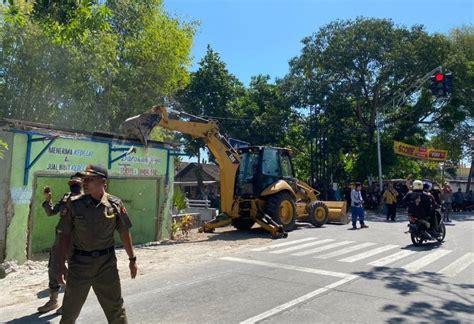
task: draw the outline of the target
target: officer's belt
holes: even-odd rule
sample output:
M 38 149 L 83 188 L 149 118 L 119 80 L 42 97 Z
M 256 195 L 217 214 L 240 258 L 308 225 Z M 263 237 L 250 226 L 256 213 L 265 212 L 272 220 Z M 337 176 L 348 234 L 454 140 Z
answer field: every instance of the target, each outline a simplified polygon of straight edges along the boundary
M 89 256 L 96 257 L 106 255 L 111 253 L 114 252 L 114 248 L 113 246 L 102 250 L 87 251 L 76 249 L 74 249 L 74 255 L 85 256 Z

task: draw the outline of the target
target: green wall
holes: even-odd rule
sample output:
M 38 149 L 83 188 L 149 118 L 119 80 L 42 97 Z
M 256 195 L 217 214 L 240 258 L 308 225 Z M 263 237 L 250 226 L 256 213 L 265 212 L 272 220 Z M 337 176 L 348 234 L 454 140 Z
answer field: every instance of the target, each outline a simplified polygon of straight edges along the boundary
M 111 179 L 109 182 L 109 192 L 123 199 L 128 214 L 132 223 L 131 234 L 135 244 L 150 242 L 156 240 L 158 214 L 159 206 L 158 202 L 160 194 L 159 189 L 160 179 L 132 179 Z
M 28 185 L 23 185 L 23 179 L 27 149 L 27 135 L 23 133 L 15 133 L 12 149 L 12 166 L 10 182 L 10 189 L 14 210 L 14 215 L 7 230 L 6 259 L 22 262 L 26 260 L 27 253 L 28 229 L 31 228 L 30 236 L 31 252 L 42 251 L 50 247 L 54 237 L 54 229 L 58 221 L 58 217 L 47 217 L 41 207 L 43 199 L 42 190 L 45 184 L 52 186 L 55 201 L 67 190 L 67 180 L 70 175 L 85 168 L 89 164 L 100 164 L 107 167 L 109 160 L 109 144 L 111 140 L 101 138 L 100 140 L 75 134 L 61 134 L 29 170 Z M 168 151 L 162 148 L 152 147 L 145 148 L 135 145 L 136 153 L 129 155 L 114 162 L 109 170 L 110 181 L 109 188 L 113 195 L 115 190 L 118 196 L 133 203 L 129 206 L 131 217 L 134 223 L 133 234 L 135 243 L 153 241 L 158 237 L 169 238 L 169 230 L 161 228 L 157 234 L 156 222 L 159 212 L 163 217 L 162 226 L 169 226 L 172 195 L 165 195 L 164 188 L 168 158 Z M 32 142 L 30 161 L 34 160 L 50 140 Z M 129 149 L 131 143 L 114 141 L 112 147 Z M 112 158 L 118 157 L 122 152 L 112 152 Z M 173 168 L 173 160 L 169 158 L 171 175 Z M 34 135 L 33 138 L 41 138 L 45 135 Z M 30 203 L 32 206 L 30 216 Z
M 43 189 L 45 186 L 49 186 L 52 192 L 53 202 L 54 203 L 61 199 L 64 193 L 69 191 L 69 188 L 67 184 L 69 177 L 65 176 L 61 177 L 43 177 L 39 176 L 34 183 L 36 184 L 32 202 L 32 209 L 30 225 L 30 249 L 31 253 L 34 253 L 46 251 L 52 246 L 55 236 L 55 228 L 59 221 L 59 214 L 52 216 L 47 216 L 42 206 L 44 200 Z

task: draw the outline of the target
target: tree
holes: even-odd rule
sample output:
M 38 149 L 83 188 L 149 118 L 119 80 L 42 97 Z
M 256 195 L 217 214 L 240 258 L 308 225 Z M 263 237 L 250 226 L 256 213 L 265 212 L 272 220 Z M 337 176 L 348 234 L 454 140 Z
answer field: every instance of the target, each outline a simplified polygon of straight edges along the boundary
M 303 39 L 303 49 L 299 56 L 290 61 L 290 72 L 286 78 L 287 82 L 294 84 L 288 93 L 297 108 L 313 109 L 321 114 L 320 119 L 327 115 L 329 123 L 319 128 L 324 131 L 342 125 L 351 132 L 340 130 L 335 132 L 329 147 L 344 154 L 352 154 L 355 158 L 352 163 L 353 178 L 363 179 L 368 175 L 377 173 L 374 136 L 376 128 L 376 115 L 377 111 L 381 114 L 385 127 L 404 125 L 409 127 L 405 131 L 412 133 L 421 124 L 435 124 L 439 127 L 447 114 L 454 123 L 463 119 L 462 110 L 459 106 L 447 104 L 447 100 L 433 100 L 429 92 L 424 90 L 412 93 L 407 103 L 401 106 L 390 105 L 397 95 L 410 89 L 418 79 L 434 68 L 447 62 L 452 50 L 449 40 L 443 35 L 429 35 L 421 25 L 408 28 L 396 26 L 389 20 L 358 18 L 354 20 L 333 22 L 321 28 L 317 33 Z M 387 162 L 384 158 L 383 165 Z
M 207 51 L 205 55 L 199 63 L 199 69 L 195 72 L 191 73 L 190 82 L 187 87 L 178 93 L 175 99 L 178 109 L 182 110 L 190 114 L 208 119 L 214 119 L 219 121 L 220 129 L 221 133 L 229 135 L 239 134 L 235 130 L 235 118 L 239 117 L 237 113 L 239 105 L 239 101 L 246 91 L 243 84 L 233 75 L 228 71 L 226 65 L 221 59 L 218 53 L 216 52 L 208 45 Z M 199 156 L 199 150 L 203 148 L 203 144 L 195 142 L 188 145 L 188 150 Z
M 126 118 L 143 111 L 152 105 L 163 101 L 185 85 L 189 80 L 190 51 L 196 24 L 183 22 L 168 16 L 163 9 L 162 1 L 148 0 L 138 2 L 129 0 L 85 1 L 36 1 L 32 8 L 27 6 L 20 10 L 15 6 L 8 7 L 0 26 L 1 48 L 0 66 L 2 70 L 0 106 L 4 116 L 12 118 L 25 119 L 91 130 L 117 131 Z
M 290 118 L 292 114 L 291 107 L 282 93 L 278 84 L 270 83 L 270 76 L 266 75 L 260 75 L 252 77 L 249 87 L 241 100 L 241 104 L 237 111 L 238 116 L 242 119 L 242 124 L 234 126 L 238 131 L 238 138 L 254 145 L 261 145 L 278 146 L 282 144 L 289 127 Z

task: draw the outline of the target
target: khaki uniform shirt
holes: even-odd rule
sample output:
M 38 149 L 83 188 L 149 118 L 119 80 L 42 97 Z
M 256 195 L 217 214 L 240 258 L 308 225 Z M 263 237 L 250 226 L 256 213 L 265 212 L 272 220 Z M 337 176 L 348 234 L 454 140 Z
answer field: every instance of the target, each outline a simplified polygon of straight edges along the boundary
M 115 245 L 114 236 L 114 229 L 121 233 L 127 231 L 132 225 L 120 199 L 107 193 L 105 193 L 98 205 L 93 201 L 89 195 L 78 195 L 71 198 L 64 216 L 62 217 L 58 226 L 58 232 L 72 235 L 72 243 L 74 248 L 85 251 L 93 251 L 106 249 Z
M 387 204 L 395 204 L 397 200 L 396 197 L 398 196 L 398 192 L 394 189 L 388 189 L 384 191 L 383 197 Z

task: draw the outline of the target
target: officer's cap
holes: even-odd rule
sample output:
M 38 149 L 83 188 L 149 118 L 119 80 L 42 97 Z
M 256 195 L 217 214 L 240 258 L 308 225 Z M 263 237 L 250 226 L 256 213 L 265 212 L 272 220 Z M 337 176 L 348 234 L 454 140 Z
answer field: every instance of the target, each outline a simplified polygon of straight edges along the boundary
M 108 178 L 108 174 L 107 169 L 99 165 L 88 165 L 85 170 L 86 171 L 80 172 L 80 173 L 82 177 L 89 176 L 96 176 L 101 177 L 106 179 Z
M 78 172 L 76 173 L 70 177 L 70 180 L 80 180 L 82 179 L 82 175 L 81 172 Z

